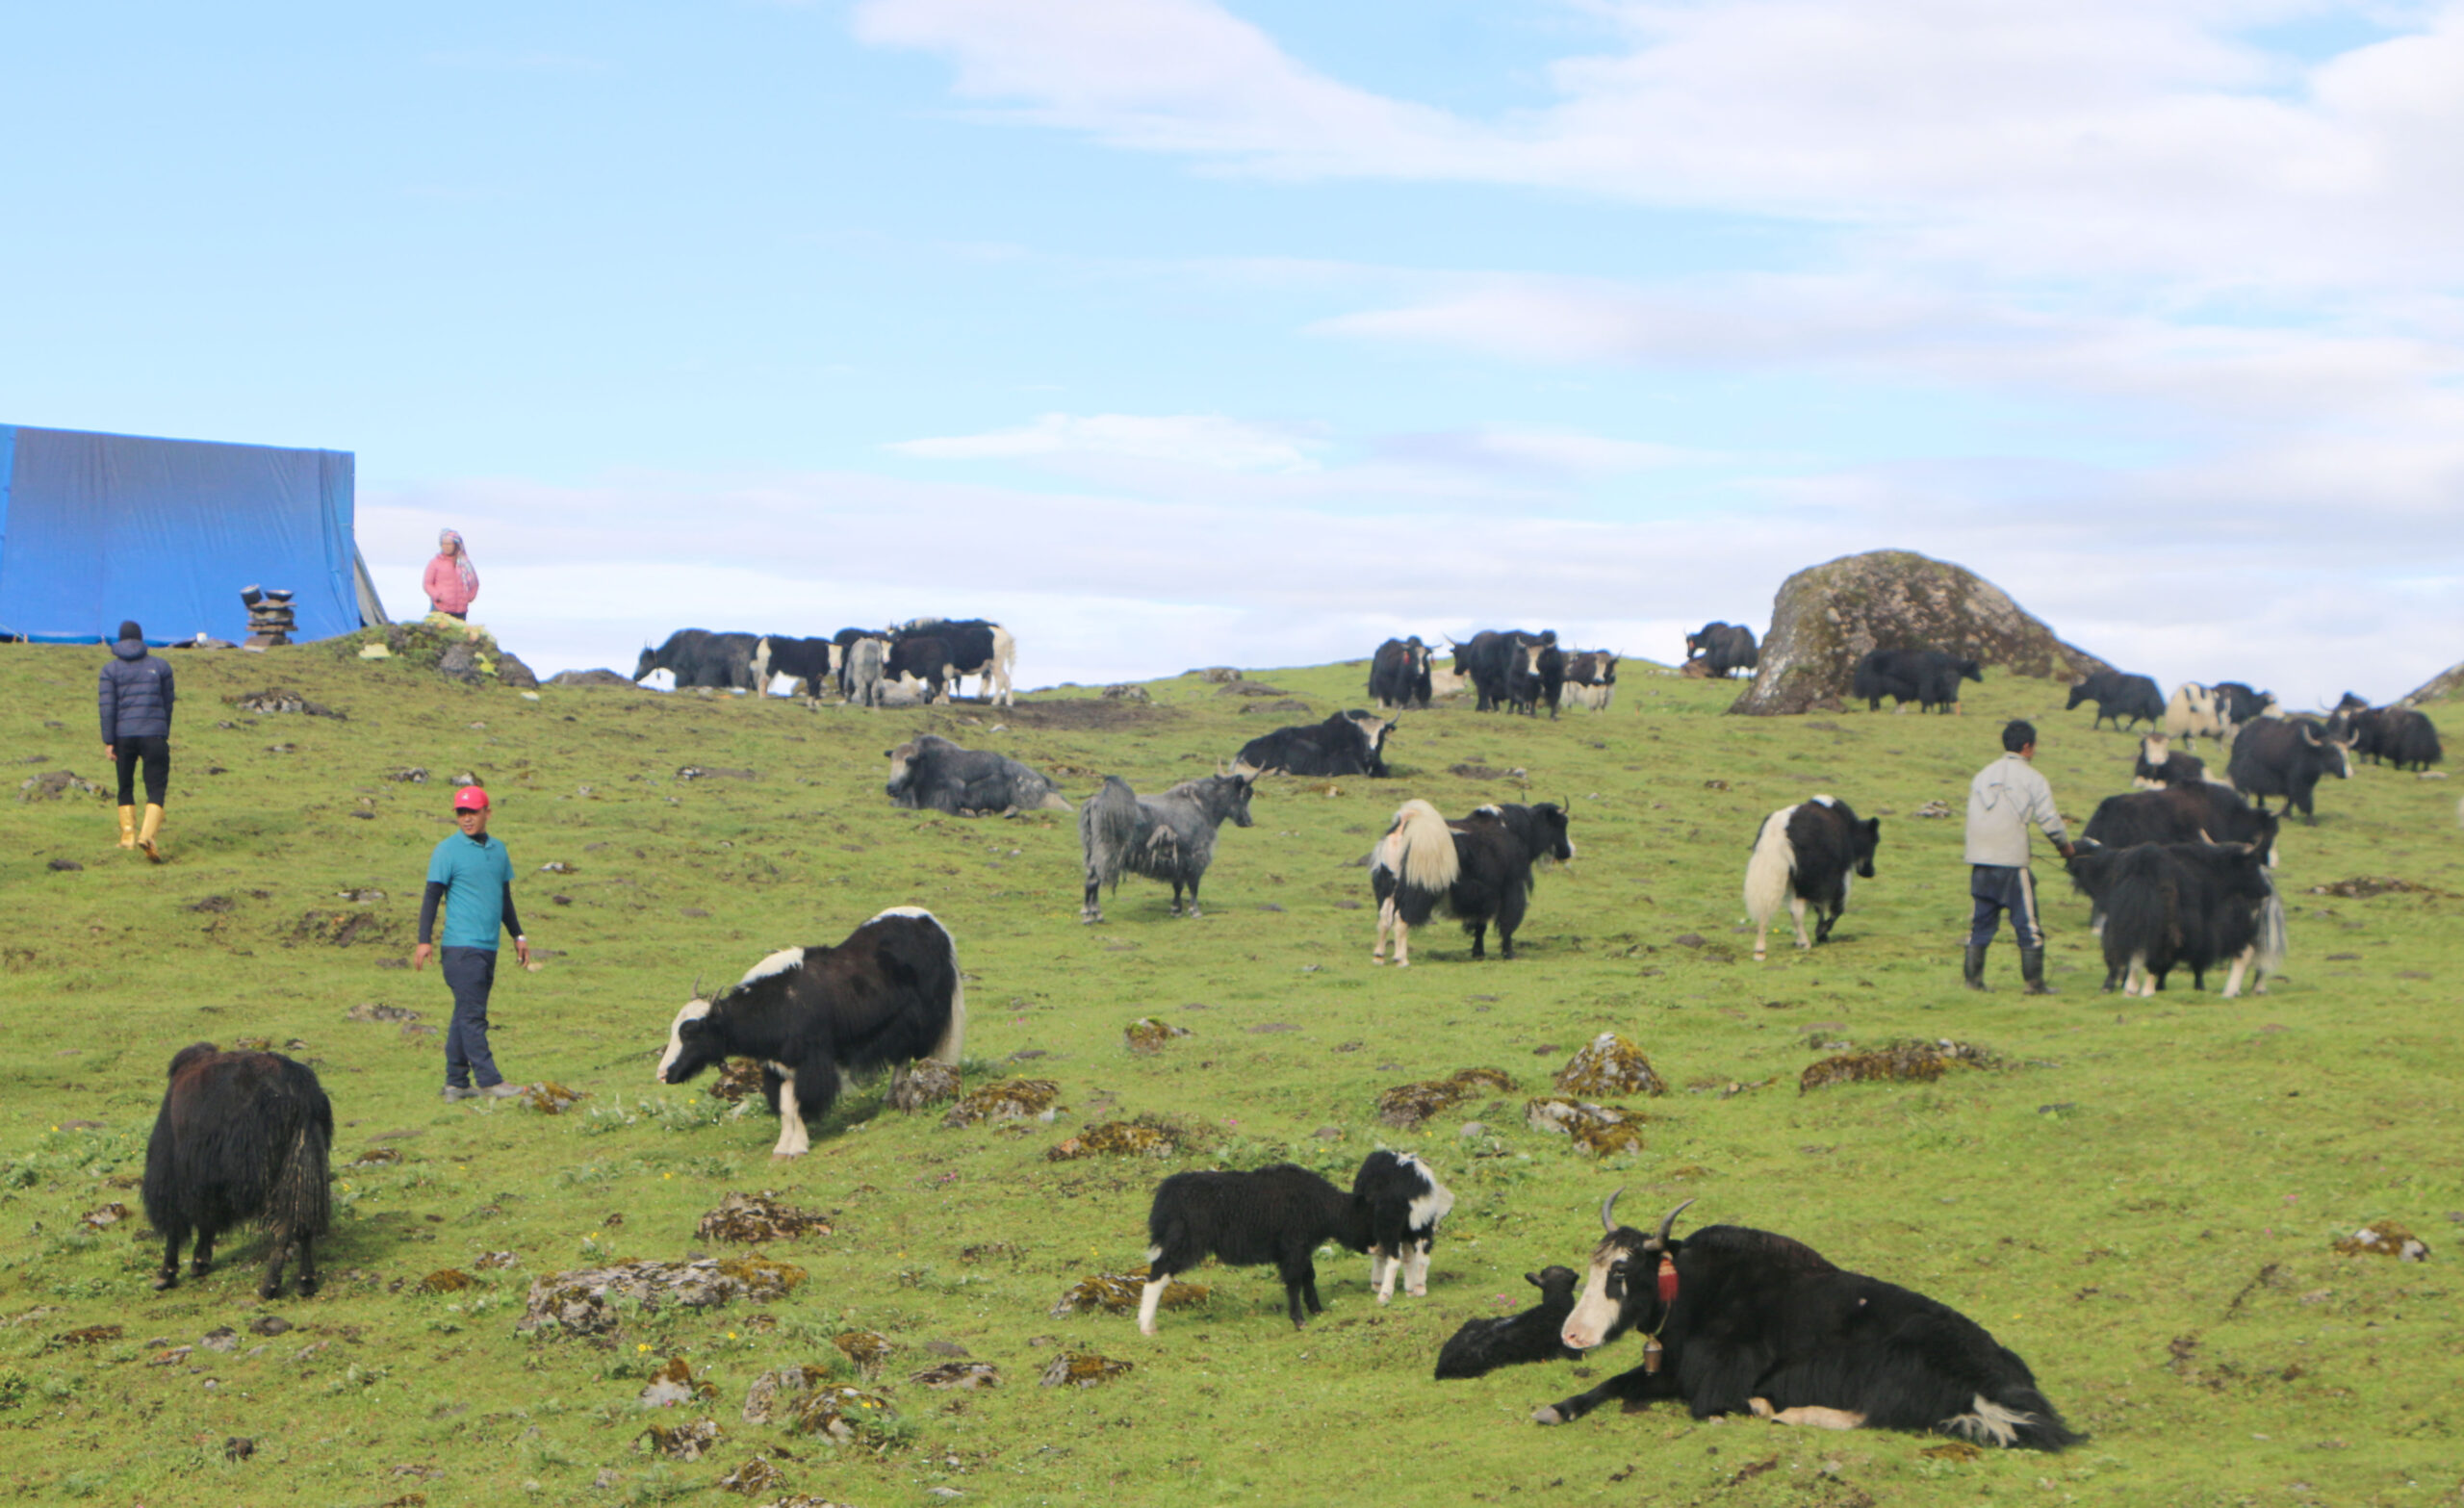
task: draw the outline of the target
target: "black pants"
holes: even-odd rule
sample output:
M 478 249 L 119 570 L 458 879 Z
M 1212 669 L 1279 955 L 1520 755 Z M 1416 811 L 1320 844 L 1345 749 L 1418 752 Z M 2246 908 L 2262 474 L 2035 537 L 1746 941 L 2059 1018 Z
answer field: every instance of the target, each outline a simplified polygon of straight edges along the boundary
M 135 805 L 134 778 L 141 757 L 147 804 L 165 805 L 169 765 L 170 749 L 167 734 L 118 736 L 114 742 L 117 778 L 117 804 L 123 806 Z
M 1973 901 L 1970 946 L 1987 946 L 1994 939 L 2002 913 L 2007 910 L 2019 947 L 2025 948 L 2043 946 L 2043 934 L 2038 922 L 2032 876 L 2025 867 L 1973 865 L 1970 893 Z
M 496 949 L 448 946 L 439 950 L 441 970 L 453 997 L 454 1006 L 446 1039 L 447 1084 L 458 1087 L 487 1087 L 502 1081 L 489 1047 L 487 1009 L 498 957 Z

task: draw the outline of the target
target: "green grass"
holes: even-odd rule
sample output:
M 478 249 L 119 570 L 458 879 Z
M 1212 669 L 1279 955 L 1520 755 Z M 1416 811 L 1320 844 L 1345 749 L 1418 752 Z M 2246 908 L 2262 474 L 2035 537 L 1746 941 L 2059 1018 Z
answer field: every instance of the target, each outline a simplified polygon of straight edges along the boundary
M 1959 717 L 1724 718 L 1732 689 L 1630 671 L 1612 712 L 1537 723 L 1447 708 L 1404 719 L 1389 781 L 1264 781 L 1252 831 L 1224 830 L 1200 921 L 1168 920 L 1163 887 L 1126 881 L 1099 929 L 1079 925 L 1077 837 L 1065 815 L 969 821 L 891 810 L 881 752 L 923 728 L 1064 770 L 1073 797 L 1115 771 L 1143 790 L 1207 771 L 1268 723 L 1193 677 L 1155 682 L 1152 710 L 1070 702 L 877 713 L 617 690 L 475 691 L 315 648 L 185 657 L 166 866 L 119 853 L 107 800 L 0 803 L 0 1483 L 29 1502 L 659 1501 L 699 1495 L 757 1451 L 798 1491 L 874 1508 L 955 1486 L 973 1503 L 1411 1501 L 1826 1503 L 2453 1502 L 2464 1468 L 2451 1272 L 2458 1251 L 2458 829 L 2450 784 L 2365 769 L 2283 841 L 2292 975 L 2262 999 L 2106 997 L 2083 906 L 2043 863 L 2058 999 L 2023 999 L 2006 938 L 1988 997 L 1956 987 L 1966 903 L 1958 821 L 1912 817 L 1929 799 L 1960 804 L 2009 714 L 2039 719 L 2042 767 L 2075 818 L 2126 782 L 2134 739 L 2090 732 L 2050 684 L 1992 677 Z M 1669 1407 L 1541 1431 L 1527 1413 L 1638 1360 L 1635 1347 L 1441 1386 L 1428 1368 L 1458 1322 L 1524 1305 L 1523 1271 L 1587 1253 L 1603 1196 L 1638 1223 L 1691 1196 L 1690 1221 L 1765 1226 L 1959 1307 L 2025 1357 L 2089 1444 L 2062 1456 L 1927 1457 L 1927 1437 L 1697 1424 Z M 925 904 L 954 930 L 969 981 L 968 1084 L 1023 1071 L 1062 1085 L 1060 1121 L 952 1130 L 855 1093 L 800 1163 L 772 1165 L 773 1122 L 650 1079 L 676 1005 L 780 945 L 824 942 L 895 903 Z M 338 1218 L 320 1296 L 257 1303 L 254 1235 L 226 1243 L 216 1274 L 156 1296 L 141 1214 L 96 1234 L 80 1216 L 129 1204 L 167 1058 L 189 1040 L 298 1039 L 337 1105 Z M 1424 1299 L 1374 1305 L 1360 1257 L 1321 1260 L 1327 1315 L 1295 1336 L 1270 1269 L 1204 1270 L 1213 1297 L 1142 1340 L 1129 1318 L 1047 1313 L 1078 1278 L 1139 1262 L 1150 1186 L 1170 1169 L 1296 1160 L 1342 1179 L 1377 1144 L 1422 1150 L 1459 1193 Z M 494 791 L 542 971 L 500 978 L 495 1048 L 508 1075 L 583 1090 L 572 1112 L 441 1103 L 437 1040 L 346 1017 L 363 1002 L 449 1014 L 441 979 L 401 969 L 452 776 L 469 769 Z M 1409 972 L 1373 969 L 1363 853 L 1408 795 L 1457 813 L 1489 799 L 1572 799 L 1578 861 L 1543 877 L 1517 962 L 1473 965 L 1452 928 L 1422 933 Z M 764 1189 L 836 1215 L 835 1231 L 766 1249 L 808 1274 L 785 1302 L 631 1316 L 607 1343 L 515 1334 L 530 1280 L 613 1257 L 681 1259 L 724 1192 Z M 1820 790 L 1885 816 L 1879 868 L 1826 948 L 1756 966 L 1736 925 L 1745 848 L 1763 813 Z M 1631 1037 L 1669 1079 L 1640 1151 L 1595 1163 L 1523 1125 L 1522 1103 L 1598 1031 Z M 746 1387 L 768 1368 L 829 1362 L 847 1329 L 879 1330 L 901 1347 L 881 1381 L 899 1420 L 841 1448 L 740 1421 Z M 104 774 L 90 714 L 99 649 L 0 649 L 0 743 L 16 771 Z M 1815 1043 L 1953 1035 L 2005 1055 L 2005 1071 L 1797 1093 Z M 651 1366 L 678 1354 L 717 1386 L 718 1449 L 695 1464 L 654 1464 L 636 1442 L 695 1414 L 635 1405 Z M 1519 1088 L 1401 1136 L 1374 1123 L 1379 1089 L 1476 1064 L 1507 1069 Z M 1204 1145 L 1171 1163 L 1045 1160 L 1073 1129 L 1144 1112 L 1189 1128 Z M 1002 1368 L 997 1391 L 942 1395 L 907 1383 L 937 1340 Z M 2334 1239 L 2392 1217 L 2432 1242 L 2427 1265 L 2334 1256 Z M 1073 1346 L 1136 1363 L 1126 1378 L 1086 1392 L 1035 1385 L 1050 1357 Z M 1360 666 L 1259 673 L 1323 710 L 1359 703 Z M 243 717 L 218 699 L 278 683 L 350 715 Z M 2444 893 L 2341 901 L 2305 891 L 2354 875 L 2396 875 Z M 1193 1032 L 1149 1059 L 1123 1050 L 1122 1028 L 1149 1013 Z M 242 1349 L 148 1363 L 226 1325 Z M 50 1349 L 53 1337 L 99 1323 L 125 1327 L 117 1342 Z M 1527 769 L 1528 782 L 1449 775 L 1457 763 Z M 683 765 L 754 769 L 756 780 L 677 780 Z M 417 1291 L 446 1266 L 477 1280 L 455 1294 Z M 251 1355 L 261 1312 L 296 1325 Z M 342 1168 L 382 1144 L 399 1163 Z

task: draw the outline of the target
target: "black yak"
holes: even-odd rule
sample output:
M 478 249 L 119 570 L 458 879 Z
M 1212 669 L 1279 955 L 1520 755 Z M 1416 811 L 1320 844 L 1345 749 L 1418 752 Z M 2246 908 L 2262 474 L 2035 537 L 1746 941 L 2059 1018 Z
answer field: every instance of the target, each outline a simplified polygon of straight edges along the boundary
M 1826 941 L 1844 908 L 1855 877 L 1873 878 L 1881 819 L 1859 820 L 1851 807 L 1831 796 L 1817 794 L 1804 804 L 1782 808 L 1765 819 L 1753 845 L 1744 882 L 1744 904 L 1756 930 L 1755 958 L 1765 958 L 1768 929 L 1784 900 L 1791 913 L 1800 950 Z M 1804 921 L 1810 902 L 1817 912 L 1816 931 L 1809 939 Z
M 1485 805 L 1458 822 L 1448 823 L 1425 801 L 1404 803 L 1371 857 L 1371 881 L 1378 911 L 1378 933 L 1371 961 L 1381 964 L 1389 934 L 1395 939 L 1397 966 L 1408 966 L 1409 929 L 1425 924 L 1441 906 L 1460 920 L 1472 939 L 1472 958 L 1483 958 L 1486 928 L 1497 923 L 1502 958 L 1513 958 L 1513 936 L 1525 915 L 1538 861 L 1571 861 L 1576 852 L 1567 832 L 1568 812 L 1557 804 Z
M 2071 686 L 2066 710 L 2074 709 L 2084 702 L 2095 701 L 2098 710 L 2092 724 L 2092 729 L 2110 717 L 2119 728 L 2125 722 L 2144 721 L 2153 726 L 2161 723 L 2166 714 L 2166 701 L 2152 677 L 2107 669 L 2094 672 Z
M 2164 987 L 2167 975 L 2177 966 L 2192 970 L 2194 987 L 2203 987 L 2205 971 L 2230 963 L 2223 998 L 2239 996 L 2246 975 L 2255 969 L 2254 992 L 2265 993 L 2267 976 L 2280 970 L 2286 949 L 2284 913 L 2261 853 L 2250 844 L 2146 843 L 2127 848 L 2084 847 L 2067 861 L 2074 884 L 2102 917 L 2099 929 L 2108 970 L 2104 987 L 2145 997 Z
M 1171 915 L 1182 915 L 1182 892 L 1187 889 L 1189 917 L 1199 916 L 1198 886 L 1211 861 L 1219 825 L 1228 818 L 1243 829 L 1253 825 L 1249 810 L 1255 773 L 1221 774 L 1177 784 L 1159 796 L 1141 797 L 1119 777 L 1107 777 L 1102 787 L 1079 809 L 1086 880 L 1081 919 L 1090 924 L 1103 921 L 1098 893 L 1107 886 L 1116 888 L 1121 874 L 1133 872 L 1169 884 L 1172 890 Z
M 164 1258 L 154 1285 L 158 1291 L 176 1286 L 181 1247 L 193 1231 L 192 1276 L 203 1277 L 212 1269 L 214 1241 L 226 1229 L 256 1220 L 267 1228 L 271 1241 L 258 1296 L 270 1300 L 281 1292 L 284 1264 L 295 1249 L 298 1263 L 297 1291 L 305 1298 L 318 1291 L 313 1243 L 330 1225 L 328 1159 L 334 1124 L 331 1104 L 311 1068 L 270 1052 L 219 1052 L 209 1042 L 183 1048 L 170 1061 L 167 1090 L 148 1147 L 141 1196 L 148 1220 L 165 1240 Z
M 1752 630 L 1746 626 L 1714 621 L 1685 638 L 1686 659 L 1703 658 L 1708 675 L 1725 679 L 1738 669 L 1756 669 L 1758 665 L 1758 648 Z
M 1542 1291 L 1540 1302 L 1513 1316 L 1467 1320 L 1443 1346 L 1434 1370 L 1438 1380 L 1476 1377 L 1503 1366 L 1577 1358 L 1581 1354 L 1564 1346 L 1560 1332 L 1573 1308 L 1580 1275 L 1568 1266 L 1553 1265 L 1524 1276 L 1526 1281 Z
M 1990 1445 L 2059 1449 L 2076 1441 L 2021 1360 L 1974 1321 L 1929 1296 L 1836 1266 L 1804 1243 L 1773 1233 L 1726 1225 L 1705 1226 L 1681 1240 L 1670 1237 L 1681 1204 L 1651 1234 L 1614 1225 L 1612 1194 L 1600 1213 L 1606 1234 L 1593 1254 L 1583 1293 L 1560 1334 L 1567 1346 L 1588 1351 L 1632 1330 L 1648 1337 L 1642 1365 L 1533 1414 L 1538 1424 L 1571 1423 L 1611 1398 L 1632 1406 L 1664 1399 L 1683 1402 L 1696 1419 L 1747 1413 L 1784 1424 L 1840 1429 L 1866 1427 L 1930 1431 Z
M 2283 797 L 2287 814 L 2297 809 L 2305 822 L 2316 821 L 2313 806 L 2315 789 L 2322 776 L 2349 779 L 2348 745 L 2330 737 L 2326 728 L 2314 719 L 2263 718 L 2245 727 L 2233 742 L 2226 773 L 2233 786 L 2264 809 L 2266 796 Z
M 1852 697 L 1867 700 L 1870 710 L 1878 711 L 1883 698 L 1891 697 L 1897 706 L 1914 701 L 1922 711 L 1957 711 L 1962 678 L 1982 682 L 1981 662 L 1936 650 L 1910 651 L 1876 649 L 1859 660 L 1852 677 Z
M 654 1071 L 654 1083 L 680 1085 L 726 1058 L 752 1058 L 762 1064 L 764 1096 L 783 1122 L 774 1157 L 797 1156 L 810 1150 L 806 1121 L 826 1116 L 847 1079 L 928 1058 L 954 1067 L 960 1061 L 965 1019 L 964 990 L 953 937 L 931 912 L 912 907 L 886 909 L 860 926 L 836 947 L 789 948 L 762 958 L 737 984 L 709 1000 L 696 995 L 673 1018 L 669 1042 Z
M 1233 762 L 1236 773 L 1260 774 L 1275 773 L 1313 778 L 1359 776 L 1382 780 L 1388 773 L 1381 754 L 1385 740 L 1400 719 L 1379 719 L 1363 709 L 1335 713 L 1319 725 L 1281 728 L 1246 742 Z
M 923 734 L 885 752 L 891 764 L 886 791 L 899 807 L 964 815 L 996 814 L 1040 809 L 1074 810 L 1049 778 L 1018 761 L 989 751 L 970 751 L 935 734 Z
M 677 690 L 700 687 L 751 691 L 761 689 L 754 680 L 753 659 L 759 641 L 756 634 L 736 632 L 712 632 L 697 628 L 676 630 L 656 649 L 644 648 L 632 677 L 637 683 L 662 668 L 671 673 Z
M 1370 697 L 1384 710 L 1428 706 L 1432 698 L 1430 652 L 1418 636 L 1407 639 L 1388 639 L 1373 653 L 1368 687 Z
M 1172 1175 L 1158 1185 L 1149 1213 L 1148 1280 L 1142 1291 L 1139 1321 L 1141 1332 L 1154 1335 L 1156 1311 L 1171 1277 L 1194 1268 L 1211 1255 L 1227 1265 L 1275 1265 L 1285 1285 L 1289 1316 L 1296 1329 L 1323 1308 L 1316 1290 L 1313 1255 L 1328 1240 L 1372 1256 L 1372 1285 L 1386 1303 L 1399 1269 L 1413 1296 L 1424 1295 L 1426 1267 L 1437 1223 L 1450 1211 L 1454 1197 L 1416 1157 L 1380 1150 L 1365 1159 L 1348 1195 L 1316 1173 L 1286 1163 L 1251 1171 L 1186 1172 Z

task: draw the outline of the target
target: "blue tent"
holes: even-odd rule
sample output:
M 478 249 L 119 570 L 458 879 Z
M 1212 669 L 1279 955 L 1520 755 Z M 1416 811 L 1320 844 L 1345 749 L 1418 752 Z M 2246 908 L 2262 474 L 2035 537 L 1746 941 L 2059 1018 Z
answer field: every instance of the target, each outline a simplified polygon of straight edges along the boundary
M 43 642 L 108 642 L 122 620 L 135 619 L 155 645 L 206 634 L 238 642 L 248 633 L 241 591 L 251 585 L 293 590 L 298 638 L 315 640 L 385 621 L 352 534 L 354 457 L 350 452 L 199 442 L 0 425 L 0 632 Z

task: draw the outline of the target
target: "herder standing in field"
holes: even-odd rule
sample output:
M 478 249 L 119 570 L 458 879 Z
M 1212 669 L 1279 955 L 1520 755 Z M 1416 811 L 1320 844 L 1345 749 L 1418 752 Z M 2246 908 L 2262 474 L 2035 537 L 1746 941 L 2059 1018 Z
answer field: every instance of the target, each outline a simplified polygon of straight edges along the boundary
M 440 900 L 447 909 L 440 966 L 455 1004 L 446 1040 L 447 1083 L 442 1095 L 448 1103 L 473 1097 L 507 1098 L 522 1090 L 502 1081 L 489 1048 L 487 1009 L 497 963 L 500 930 L 513 933 L 518 962 L 529 964 L 529 946 L 517 919 L 511 888 L 513 870 L 503 843 L 488 836 L 490 799 L 481 787 L 473 784 L 456 791 L 452 805 L 458 832 L 442 840 L 434 851 L 423 898 L 413 969 L 424 968 L 431 954 L 431 935 Z
M 431 559 L 424 573 L 424 591 L 431 599 L 432 611 L 460 620 L 466 619 L 479 587 L 478 577 L 461 536 L 453 529 L 444 529 L 440 534 L 438 554 Z
M 158 838 L 164 816 L 169 763 L 169 734 L 175 696 L 174 674 L 168 663 L 149 654 L 138 622 L 122 621 L 112 657 L 100 671 L 98 696 L 101 735 L 105 756 L 116 764 L 120 848 L 141 848 L 151 861 L 163 862 Z M 146 800 L 141 829 L 136 817 L 134 780 L 141 758 Z
M 2054 994 L 2043 979 L 2044 943 L 2029 864 L 2029 822 L 2036 823 L 2066 860 L 2076 852 L 2067 836 L 2048 781 L 2032 765 L 2037 730 L 2024 720 L 2013 720 L 2002 731 L 2005 754 L 1973 777 L 1965 822 L 1965 857 L 1972 867 L 1973 921 L 1965 952 L 1964 979 L 1968 988 L 1986 990 L 1983 974 L 1988 948 L 1998 930 L 2001 913 L 2008 909 L 2018 947 L 2025 994 Z

